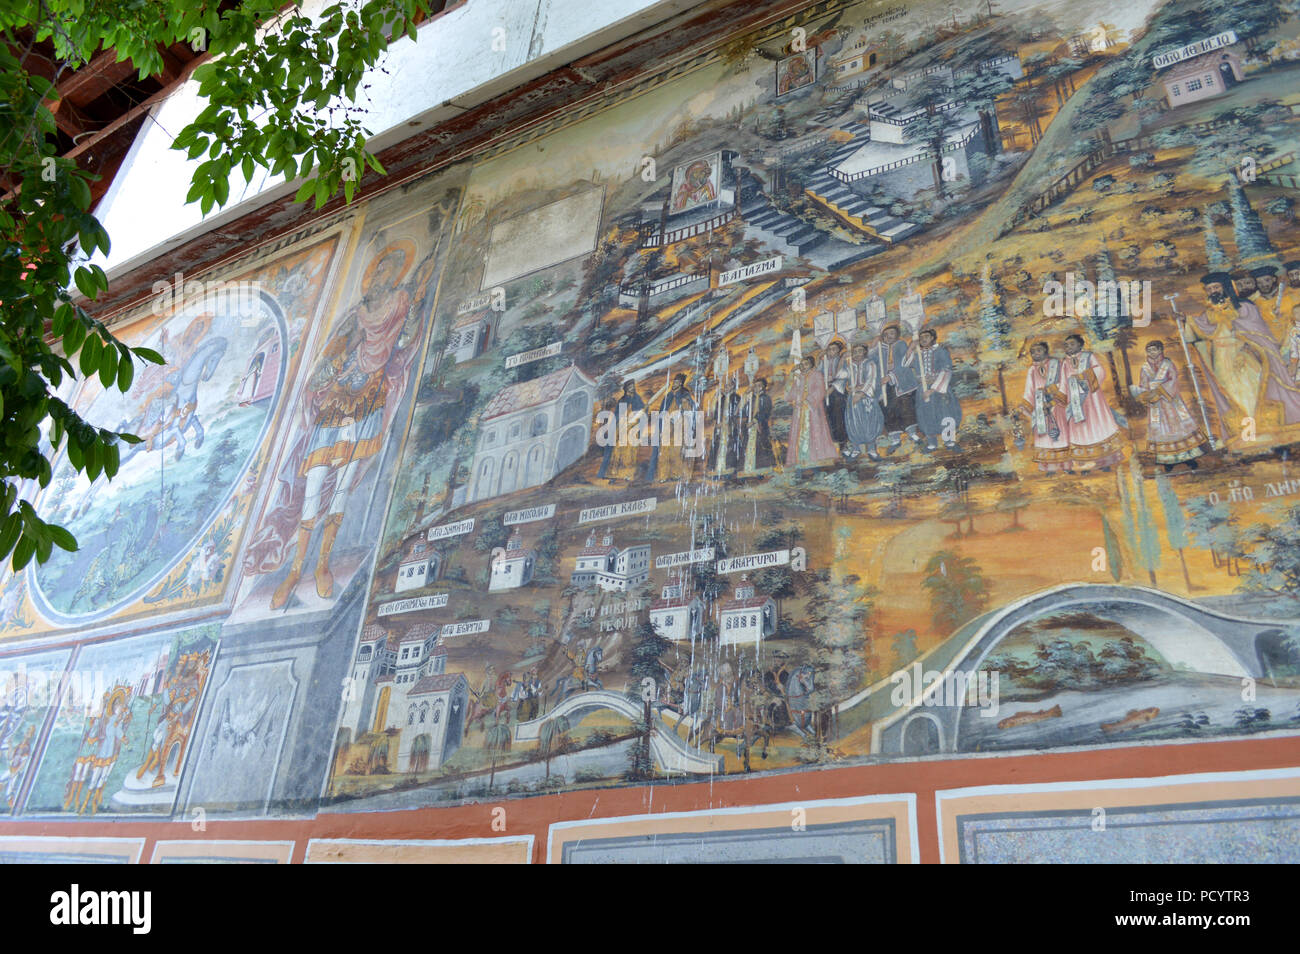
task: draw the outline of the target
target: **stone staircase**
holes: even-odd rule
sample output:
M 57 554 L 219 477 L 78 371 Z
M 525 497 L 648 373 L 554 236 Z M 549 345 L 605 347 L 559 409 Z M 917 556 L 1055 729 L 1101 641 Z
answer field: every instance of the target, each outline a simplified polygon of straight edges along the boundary
M 884 209 L 874 205 L 871 201 L 853 192 L 826 170 L 822 170 L 812 178 L 805 190 L 808 195 L 835 215 L 853 227 L 890 245 L 920 231 L 920 226 L 894 216 Z M 847 152 L 841 150 L 831 164 L 840 161 L 862 143 L 846 145 Z

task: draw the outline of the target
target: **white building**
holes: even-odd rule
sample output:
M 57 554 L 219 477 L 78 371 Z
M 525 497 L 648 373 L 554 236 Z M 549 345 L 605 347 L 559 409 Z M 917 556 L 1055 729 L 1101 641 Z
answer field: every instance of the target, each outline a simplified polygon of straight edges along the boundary
M 719 641 L 721 645 L 732 645 L 757 644 L 762 637 L 774 635 L 776 631 L 776 609 L 774 600 L 767 595 L 755 595 L 755 588 L 743 577 L 736 588 L 734 599 L 721 606 L 719 622 Z
M 489 585 L 489 591 L 495 591 L 522 587 L 531 581 L 535 564 L 535 550 L 523 548 L 520 536 L 516 532 L 510 539 L 503 554 L 492 563 Z
M 573 364 L 551 374 L 504 388 L 493 397 L 478 420 L 478 443 L 471 467 L 471 481 L 467 501 L 479 501 L 544 483 L 580 459 L 588 450 L 596 384 Z
M 575 568 L 571 576 L 571 584 L 582 588 L 593 584 L 606 591 L 625 592 L 648 579 L 651 557 L 650 545 L 640 545 L 622 549 L 614 546 L 612 535 L 606 532 L 600 544 L 596 544 L 594 531 L 588 538 L 586 546 L 580 551 L 575 561 Z
M 422 536 L 416 536 L 409 539 L 404 545 L 402 559 L 399 566 L 394 592 L 400 592 L 428 585 L 439 577 L 441 566 L 441 557 Z
M 458 319 L 450 331 L 445 353 L 457 363 L 468 361 L 480 355 L 489 344 L 491 336 L 491 320 L 488 315 L 471 313 Z
M 869 37 L 865 31 L 860 31 L 846 40 L 840 51 L 829 59 L 829 65 L 836 79 L 842 79 L 865 72 L 874 68 L 877 62 L 877 54 L 872 47 Z
M 1177 64 L 1161 76 L 1170 108 L 1188 103 L 1223 95 L 1233 85 L 1242 81 L 1244 77 L 1239 58 L 1236 53 L 1226 49 L 1218 49 Z
M 664 585 L 660 599 L 653 602 L 649 610 L 649 618 L 659 635 L 674 641 L 681 641 L 698 638 L 703 628 L 703 604 L 699 597 L 686 592 L 683 584 L 679 581 Z
M 462 673 L 423 676 L 406 692 L 404 719 L 396 719 L 390 715 L 390 725 L 400 730 L 396 768 L 398 772 L 417 773 L 439 768 L 459 747 L 462 740 L 465 715 L 468 703 L 468 683 Z
M 367 733 L 398 732 L 396 772 L 421 771 L 440 766 L 461 743 L 469 688 L 462 674 L 446 674 L 446 649 L 438 643 L 441 627 L 435 624 L 417 624 L 396 638 L 380 625 L 367 626 L 360 641 L 352 673 L 352 681 L 345 694 L 345 705 L 340 727 L 342 741 L 352 742 Z
M 366 715 L 373 710 L 376 693 L 376 683 L 379 678 L 391 672 L 395 654 L 388 646 L 389 633 L 384 628 L 376 625 L 368 625 L 364 629 L 354 662 L 351 683 L 344 689 L 344 709 L 340 722 L 340 729 L 347 732 L 347 741 L 352 741 L 364 732 L 371 731 L 372 726 Z

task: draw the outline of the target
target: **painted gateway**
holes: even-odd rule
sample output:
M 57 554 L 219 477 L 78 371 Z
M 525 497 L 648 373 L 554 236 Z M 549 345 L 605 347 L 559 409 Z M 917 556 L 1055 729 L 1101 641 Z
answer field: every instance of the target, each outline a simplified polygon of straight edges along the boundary
M 1168 2 L 951 10 L 824 3 L 790 31 L 749 35 L 620 95 L 353 207 L 227 272 L 255 290 L 124 317 L 119 333 L 171 360 L 121 399 L 88 382 L 66 398 L 94 420 L 145 436 L 114 482 L 89 486 L 63 463 L 41 504 L 76 532 L 82 549 L 3 581 L 0 593 L 0 811 L 22 816 L 353 810 L 863 760 L 1300 733 L 1300 238 L 1294 192 L 1300 135 L 1300 26 L 1281 5 Z

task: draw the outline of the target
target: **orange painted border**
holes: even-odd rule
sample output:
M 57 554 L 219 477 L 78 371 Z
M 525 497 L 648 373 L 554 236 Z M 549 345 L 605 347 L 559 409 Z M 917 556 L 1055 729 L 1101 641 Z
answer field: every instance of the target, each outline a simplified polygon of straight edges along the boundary
M 203 832 L 194 831 L 186 818 L 173 821 L 17 820 L 0 822 L 0 835 L 145 838 L 143 857 L 151 857 L 157 840 L 217 840 L 296 841 L 292 862 L 303 862 L 309 839 L 455 839 L 534 835 L 533 862 L 543 863 L 549 827 L 553 822 L 668 812 L 678 812 L 869 795 L 915 794 L 921 863 L 939 863 L 936 791 L 993 785 L 1081 782 L 1300 767 L 1300 745 L 1295 736 L 1105 748 L 1095 750 L 902 761 L 730 777 L 704 781 L 586 790 L 548 795 L 494 799 L 456 806 L 380 812 L 323 812 L 314 816 L 229 820 L 209 819 Z M 492 807 L 507 809 L 506 831 L 492 831 Z

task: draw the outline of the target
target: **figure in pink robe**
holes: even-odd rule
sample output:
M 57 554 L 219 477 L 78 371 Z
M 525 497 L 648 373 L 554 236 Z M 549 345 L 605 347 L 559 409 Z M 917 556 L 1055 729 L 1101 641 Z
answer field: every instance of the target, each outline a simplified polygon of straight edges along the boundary
M 830 434 L 825 413 L 826 388 L 822 376 L 815 372 L 815 360 L 809 355 L 793 371 L 792 379 L 786 390 L 785 398 L 794 407 L 794 412 L 786 458 L 786 466 L 796 468 L 817 466 L 837 459 L 839 451 Z
M 1147 359 L 1141 367 L 1139 384 L 1132 388 L 1133 396 L 1148 408 L 1147 448 L 1154 458 L 1169 473 L 1177 463 L 1186 463 L 1189 469 L 1197 469 L 1197 458 L 1204 454 L 1208 438 L 1179 393 L 1177 367 L 1165 356 L 1163 342 L 1152 341 L 1145 348 Z
M 1065 357 L 1061 360 L 1063 378 L 1062 387 L 1067 399 L 1066 412 L 1072 469 L 1076 472 L 1109 468 L 1123 459 L 1120 431 L 1103 391 L 1106 375 L 1105 369 L 1093 353 L 1084 350 L 1084 340 L 1080 335 L 1071 334 L 1064 341 Z
M 1042 471 L 1051 472 L 1071 469 L 1069 426 L 1066 416 L 1067 399 L 1063 387 L 1062 361 L 1051 357 L 1048 345 L 1040 341 L 1030 347 L 1031 364 L 1026 378 L 1021 410 L 1031 423 L 1034 439 L 1033 459 Z

